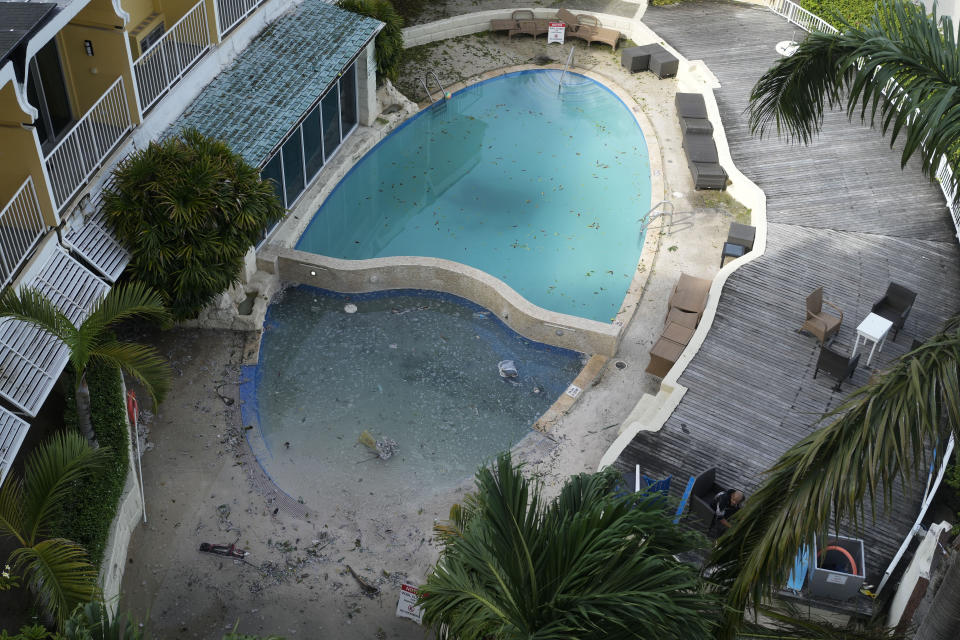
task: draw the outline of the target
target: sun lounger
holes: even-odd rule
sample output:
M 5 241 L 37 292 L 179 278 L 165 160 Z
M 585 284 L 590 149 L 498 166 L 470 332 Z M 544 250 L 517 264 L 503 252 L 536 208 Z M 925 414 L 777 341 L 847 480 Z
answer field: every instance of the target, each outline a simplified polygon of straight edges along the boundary
M 557 20 L 566 24 L 566 35 L 574 35 L 579 27 L 579 22 L 576 15 L 566 9 L 560 8 L 556 15 Z
M 538 35 L 544 35 L 548 33 L 548 23 L 543 20 L 528 19 L 530 20 L 518 20 L 516 29 L 510 30 L 508 34 L 511 37 L 518 34 L 522 34 L 531 35 L 535 40 Z
M 518 33 L 528 33 L 528 31 L 524 31 L 520 25 L 520 21 L 534 21 L 534 13 L 530 10 L 516 10 L 512 12 L 511 19 L 503 19 L 491 20 L 490 31 L 507 31 L 509 39 Z
M 668 305 L 672 309 L 676 308 L 686 312 L 697 313 L 698 319 L 705 309 L 711 283 L 710 280 L 694 277 L 684 273 L 679 278 L 670 297 Z
M 597 42 L 608 44 L 615 52 L 619 40 L 621 36 L 620 32 L 614 29 L 602 27 L 597 27 L 590 30 L 587 38 L 588 45 Z

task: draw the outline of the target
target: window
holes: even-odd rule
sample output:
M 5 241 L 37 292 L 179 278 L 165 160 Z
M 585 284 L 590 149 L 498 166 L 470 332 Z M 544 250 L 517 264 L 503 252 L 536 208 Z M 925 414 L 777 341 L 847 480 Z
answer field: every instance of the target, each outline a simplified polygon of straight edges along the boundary
M 41 144 L 52 147 L 66 132 L 73 119 L 68 96 L 61 68 L 59 52 L 55 40 L 52 40 L 39 50 L 29 64 L 28 99 L 39 112 L 37 120 L 37 131 Z
M 283 164 L 284 187 L 287 205 L 291 206 L 303 191 L 305 186 L 303 160 L 303 152 L 300 133 L 298 128 L 291 137 L 284 144 L 282 148 Z
M 356 62 L 344 73 L 339 82 L 340 94 L 341 127 L 344 134 L 351 131 L 357 123 L 357 97 L 356 74 Z
M 302 125 L 303 146 L 307 180 L 311 182 L 324 164 L 321 113 L 321 109 L 318 104 L 308 115 Z
M 341 142 L 340 132 L 339 93 L 336 85 L 334 85 L 321 102 L 324 150 L 326 159 L 330 158 Z
M 270 180 L 281 205 L 285 204 L 282 187 L 283 181 L 281 155 L 282 154 L 278 153 L 270 159 L 261 172 L 261 180 L 266 181 Z

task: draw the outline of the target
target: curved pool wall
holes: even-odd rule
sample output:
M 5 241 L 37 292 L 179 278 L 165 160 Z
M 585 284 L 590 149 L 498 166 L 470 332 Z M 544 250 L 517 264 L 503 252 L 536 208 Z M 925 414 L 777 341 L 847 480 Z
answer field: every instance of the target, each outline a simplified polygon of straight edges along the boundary
M 407 257 L 378 258 L 365 260 L 342 260 L 295 250 L 291 246 L 311 221 L 309 216 L 289 216 L 270 242 L 258 251 L 257 264 L 260 269 L 286 283 L 311 285 L 343 292 L 363 292 L 408 288 L 437 290 L 464 297 L 492 311 L 515 331 L 534 340 L 590 354 L 613 356 L 623 330 L 633 315 L 649 276 L 659 241 L 659 234 L 647 234 L 639 263 L 625 297 L 613 323 L 600 322 L 544 309 L 529 302 L 503 282 L 479 270 L 456 262 L 435 258 Z M 665 197 L 666 192 L 660 146 L 653 125 L 632 97 L 606 77 L 586 70 L 577 70 L 580 74 L 602 84 L 626 104 L 641 130 L 646 142 L 651 169 L 651 206 Z M 517 71 L 545 68 L 531 65 L 521 65 L 483 73 L 470 82 L 480 81 Z M 334 174 L 318 191 L 312 200 L 316 208 L 340 182 Z M 357 162 L 377 142 L 374 136 L 353 152 L 352 162 Z M 462 83 L 448 88 L 454 92 L 468 84 Z M 343 178 L 350 164 L 340 170 L 339 177 Z
M 361 159 L 327 197 L 296 244 L 297 249 L 335 258 L 357 260 L 383 257 L 428 256 L 466 264 L 497 277 L 535 305 L 561 313 L 612 323 L 628 290 L 643 247 L 644 227 L 639 223 L 651 198 L 650 166 L 643 133 L 623 101 L 605 86 L 577 73 L 540 69 L 509 73 L 468 86 L 410 118 Z
M 241 391 L 244 432 L 263 471 L 282 492 L 311 504 L 316 494 L 375 490 L 388 506 L 398 492 L 411 496 L 450 489 L 469 479 L 479 465 L 501 451 L 516 446 L 576 380 L 586 358 L 583 354 L 531 341 L 516 333 L 485 309 L 465 299 L 431 291 L 394 291 L 349 295 L 304 286 L 287 288 L 270 304 L 258 364 L 244 367 Z M 393 459 L 370 462 L 372 453 L 356 440 L 362 431 L 396 440 L 400 447 Z M 498 374 L 499 361 L 514 360 L 518 375 L 508 381 Z M 357 487 L 358 474 L 367 484 Z

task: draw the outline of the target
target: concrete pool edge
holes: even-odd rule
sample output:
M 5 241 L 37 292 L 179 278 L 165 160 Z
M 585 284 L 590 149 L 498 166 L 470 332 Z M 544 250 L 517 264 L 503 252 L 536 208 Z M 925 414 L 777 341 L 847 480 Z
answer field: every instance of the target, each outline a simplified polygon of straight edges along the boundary
M 362 260 L 339 260 L 290 248 L 309 225 L 312 215 L 291 216 L 257 254 L 258 269 L 276 275 L 282 283 L 304 284 L 349 293 L 361 293 L 385 289 L 432 289 L 461 296 L 492 311 L 513 330 L 535 341 L 575 350 L 591 355 L 612 356 L 642 297 L 661 238 L 659 231 L 645 233 L 643 246 L 626 293 L 611 324 L 547 310 L 531 303 L 504 282 L 478 269 L 459 263 L 442 259 L 422 257 L 391 257 Z M 610 78 L 588 70 L 576 68 L 573 72 L 600 84 L 624 104 L 633 117 L 644 139 L 650 164 L 651 208 L 666 197 L 661 146 L 654 128 L 639 104 Z M 321 204 L 351 169 L 390 133 L 385 132 L 380 135 L 361 137 L 362 141 L 350 154 L 351 159 L 329 178 L 325 187 L 309 202 Z M 452 92 L 498 77 L 518 72 L 563 69 L 560 65 L 528 65 L 501 68 L 479 74 L 448 88 Z M 426 104 L 404 124 L 421 113 L 431 105 Z M 310 266 L 298 270 L 296 264 Z
M 714 134 L 721 165 L 727 170 L 731 183 L 726 192 L 751 210 L 751 224 L 757 228 L 755 242 L 752 251 L 724 265 L 712 280 L 707 305 L 694 335 L 674 365 L 663 379 L 656 395 L 644 394 L 621 424 L 617 437 L 602 456 L 597 468 L 601 470 L 613 464 L 624 450 L 641 431 L 655 432 L 660 430 L 679 404 L 687 390 L 678 380 L 702 346 L 716 318 L 721 292 L 729 277 L 737 270 L 765 254 L 768 226 L 765 192 L 734 165 L 714 90 L 721 85 L 702 61 L 690 61 L 680 57 L 688 71 L 678 83 L 678 89 L 703 94 L 709 119 L 714 125 Z
M 489 310 L 514 331 L 531 340 L 588 354 L 611 356 L 615 353 L 622 329 L 615 325 L 550 311 L 532 304 L 502 281 L 476 268 L 443 259 L 422 257 L 396 257 L 361 260 L 343 260 L 287 248 L 270 246 L 263 249 L 258 259 L 261 269 L 270 270 L 286 285 L 302 284 L 344 293 L 361 293 L 397 289 L 420 289 L 443 292 L 464 298 Z

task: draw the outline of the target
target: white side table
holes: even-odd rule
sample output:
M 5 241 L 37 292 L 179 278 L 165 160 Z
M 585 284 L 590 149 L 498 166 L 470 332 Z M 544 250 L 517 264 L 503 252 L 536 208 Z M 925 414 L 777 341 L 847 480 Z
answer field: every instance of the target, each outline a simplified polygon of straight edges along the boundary
M 875 350 L 879 349 L 881 351 L 887 334 L 892 326 L 892 321 L 871 312 L 860 324 L 857 328 L 857 335 L 851 357 L 855 356 L 862 337 L 864 348 L 868 340 L 872 341 L 873 345 L 867 360 L 867 366 L 870 365 Z

